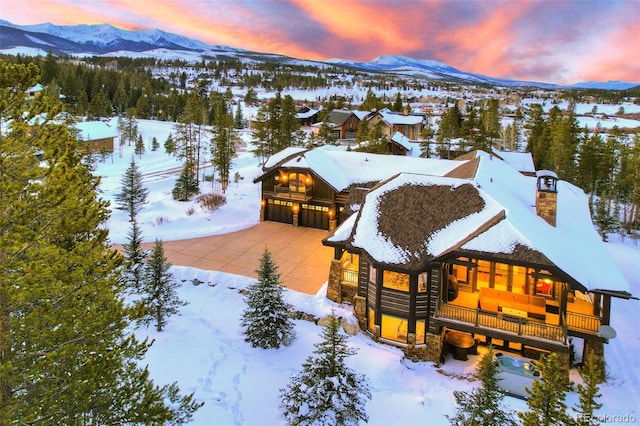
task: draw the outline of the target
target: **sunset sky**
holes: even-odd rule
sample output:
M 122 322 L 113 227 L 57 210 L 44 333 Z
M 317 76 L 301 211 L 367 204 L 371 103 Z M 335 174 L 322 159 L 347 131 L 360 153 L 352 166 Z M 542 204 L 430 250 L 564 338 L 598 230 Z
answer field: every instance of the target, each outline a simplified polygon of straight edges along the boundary
M 308 59 L 340 58 L 367 61 L 384 54 L 404 55 L 418 59 L 435 59 L 465 71 L 503 78 L 543 81 L 565 84 L 593 80 L 640 81 L 640 0 L 533 0 L 529 1 L 433 0 L 256 0 L 250 1 L 212 0 L 0 0 L 0 18 L 20 25 L 50 22 L 61 25 L 109 23 L 124 29 L 161 29 L 205 42 Z

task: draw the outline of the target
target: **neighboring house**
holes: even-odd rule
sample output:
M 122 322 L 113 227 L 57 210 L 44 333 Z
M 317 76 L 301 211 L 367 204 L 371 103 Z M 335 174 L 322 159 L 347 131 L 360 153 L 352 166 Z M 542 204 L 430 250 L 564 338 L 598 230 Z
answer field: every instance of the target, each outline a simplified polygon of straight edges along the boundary
M 571 339 L 583 339 L 583 360 L 588 352 L 595 353 L 604 368 L 604 343 L 613 336 L 610 324 L 612 298 L 631 299 L 628 283 L 616 266 L 593 227 L 585 194 L 579 188 L 558 179 L 552 172 L 540 171 L 537 177 L 524 176 L 495 155 L 477 151 L 465 160 L 437 160 L 445 163 L 425 163 L 419 171 L 406 168 L 400 173 L 388 176 L 370 189 L 360 188 L 352 204 L 345 205 L 341 224 L 322 241 L 335 249 L 329 275 L 327 297 L 336 302 L 352 303 L 361 328 L 376 340 L 401 347 L 409 356 L 439 363 L 443 358 L 448 332 L 463 332 L 476 344 L 483 342 L 533 358 L 548 352 L 559 353 L 565 369 L 569 369 L 572 349 Z M 397 170 L 410 158 L 368 154 L 368 161 L 376 164 L 380 156 L 388 163 L 398 163 Z M 347 189 L 360 171 L 354 159 L 350 168 L 351 180 L 340 186 Z M 328 177 L 340 173 L 333 166 L 325 168 Z M 366 176 L 360 181 L 372 181 L 374 176 Z
M 374 127 L 377 123 L 382 123 L 384 133 L 390 138 L 395 132 L 399 132 L 410 140 L 418 140 L 425 125 L 425 117 L 423 113 L 409 113 L 408 111 L 400 112 L 393 112 L 386 108 L 371 115 L 369 119 L 369 128 Z
M 78 130 L 78 136 L 80 140 L 85 141 L 92 152 L 96 153 L 107 152 L 112 153 L 114 150 L 114 141 L 118 134 L 117 129 L 101 121 L 76 122 L 75 126 Z
M 34 86 L 26 90 L 25 93 L 27 96 L 26 100 L 28 101 L 34 99 L 42 94 L 44 87 L 39 83 Z
M 310 126 L 318 121 L 318 114 L 321 109 L 314 109 L 304 106 L 297 111 L 296 116 L 302 126 Z
M 405 136 L 399 132 L 395 132 L 389 140 L 389 152 L 393 155 L 399 155 L 403 156 L 410 155 L 413 149 L 413 145 L 411 141 Z
M 288 148 L 270 157 L 263 166 L 263 174 L 255 179 L 254 183 L 261 182 L 261 220 L 281 222 L 301 226 L 333 230 L 345 217 L 344 209 L 349 197 L 355 197 L 360 188 L 367 188 L 380 181 L 401 172 L 424 173 L 429 170 L 435 173 L 445 174 L 461 163 L 451 160 L 427 159 L 404 157 L 395 157 L 357 152 L 349 152 L 333 146 L 324 146 L 314 149 Z
M 340 109 L 334 109 L 329 114 L 329 121 L 332 127 L 332 136 L 339 140 L 345 139 L 348 140 L 355 140 L 356 135 L 362 115 L 355 111 Z

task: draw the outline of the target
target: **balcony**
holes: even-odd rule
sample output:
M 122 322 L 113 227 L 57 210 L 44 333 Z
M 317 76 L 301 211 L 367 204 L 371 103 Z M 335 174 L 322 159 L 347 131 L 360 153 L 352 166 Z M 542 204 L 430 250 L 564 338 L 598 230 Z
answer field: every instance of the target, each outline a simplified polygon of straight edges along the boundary
M 309 201 L 312 197 L 311 195 L 312 191 L 312 187 L 297 187 L 297 190 L 293 191 L 289 188 L 291 187 L 287 184 L 278 184 L 274 186 L 274 196 L 278 198 L 285 198 L 294 200 Z
M 449 303 L 444 303 L 439 305 L 434 318 L 445 325 L 462 325 L 480 334 L 494 334 L 499 331 L 507 341 L 510 336 L 539 341 L 546 341 L 552 345 L 567 346 L 567 328 L 561 325 L 555 325 L 539 320 L 526 318 L 501 312 L 492 312 L 460 306 Z

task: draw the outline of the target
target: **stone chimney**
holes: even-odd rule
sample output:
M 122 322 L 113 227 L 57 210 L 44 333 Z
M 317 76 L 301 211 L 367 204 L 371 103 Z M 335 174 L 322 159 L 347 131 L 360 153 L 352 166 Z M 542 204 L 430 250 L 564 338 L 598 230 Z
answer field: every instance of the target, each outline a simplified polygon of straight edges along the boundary
M 536 172 L 537 183 L 536 200 L 536 213 L 548 223 L 552 226 L 556 227 L 557 201 L 557 185 L 558 177 L 554 172 L 547 170 L 541 170 Z

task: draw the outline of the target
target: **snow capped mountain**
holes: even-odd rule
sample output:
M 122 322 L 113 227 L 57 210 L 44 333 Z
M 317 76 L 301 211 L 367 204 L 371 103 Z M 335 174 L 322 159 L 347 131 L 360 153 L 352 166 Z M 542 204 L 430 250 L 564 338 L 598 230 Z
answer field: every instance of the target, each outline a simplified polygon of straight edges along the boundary
M 109 24 L 62 26 L 49 23 L 19 26 L 6 21 L 0 20 L 0 47 L 4 50 L 18 46 L 33 47 L 40 47 L 46 51 L 50 50 L 56 54 L 95 54 L 100 55 L 118 51 L 140 52 L 160 48 L 202 52 L 213 49 L 220 49 L 222 46 L 211 46 L 199 41 L 157 29 L 136 31 L 131 31 L 117 28 Z M 239 49 L 226 48 L 232 52 Z M 25 39 L 29 41 L 25 44 L 20 44 Z
M 575 83 L 567 87 L 574 88 L 589 88 L 594 89 L 617 90 L 625 90 L 633 87 L 640 86 L 640 82 L 630 82 L 614 81 L 610 80 L 606 82 L 591 81 Z
M 46 55 L 49 51 L 56 55 L 82 55 L 147 57 L 181 59 L 192 62 L 198 61 L 205 57 L 227 57 L 232 56 L 256 62 L 276 61 L 281 63 L 343 66 L 373 73 L 386 73 L 400 76 L 423 78 L 459 83 L 507 86 L 531 86 L 549 88 L 557 88 L 562 86 L 547 83 L 501 79 L 462 71 L 436 60 L 418 59 L 397 55 L 385 55 L 379 56 L 368 62 L 360 62 L 347 59 L 331 59 L 325 62 L 304 60 L 271 53 L 252 52 L 226 46 L 212 46 L 199 41 L 158 29 L 133 31 L 117 28 L 109 24 L 63 26 L 46 23 L 31 25 L 16 25 L 0 19 L 0 52 L 12 54 L 39 55 Z M 640 83 L 610 82 L 577 83 L 568 87 L 577 88 L 595 88 L 621 90 L 638 85 Z

